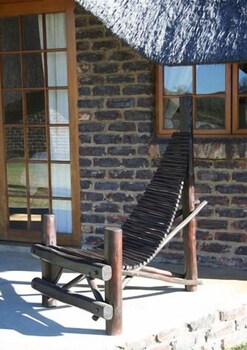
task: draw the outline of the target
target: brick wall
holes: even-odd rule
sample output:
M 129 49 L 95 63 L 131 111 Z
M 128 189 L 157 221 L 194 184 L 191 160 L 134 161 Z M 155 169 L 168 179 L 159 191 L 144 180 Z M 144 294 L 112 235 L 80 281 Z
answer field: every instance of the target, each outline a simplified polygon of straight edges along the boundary
M 144 58 L 137 54 L 123 42 L 118 39 L 95 18 L 78 6 L 76 13 L 76 30 L 79 94 L 80 172 L 81 180 L 81 216 L 84 244 L 91 244 L 101 240 L 104 227 L 108 224 L 121 225 L 141 195 L 157 164 L 157 158 L 163 151 L 168 140 L 156 138 L 154 133 L 155 121 L 153 65 Z M 247 174 L 246 159 L 247 155 L 246 138 L 236 139 L 195 139 L 196 173 L 196 194 L 198 198 L 208 200 L 209 204 L 198 218 L 198 257 L 202 264 L 221 264 L 241 266 L 247 266 L 247 214 L 246 210 Z M 177 237 L 165 250 L 160 259 L 179 263 L 183 258 L 181 237 Z

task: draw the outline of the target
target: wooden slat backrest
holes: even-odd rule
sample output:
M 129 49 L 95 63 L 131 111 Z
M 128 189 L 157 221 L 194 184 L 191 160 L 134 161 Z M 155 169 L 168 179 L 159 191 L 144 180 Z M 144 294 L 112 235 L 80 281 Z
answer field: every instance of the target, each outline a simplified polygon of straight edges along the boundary
M 156 254 L 163 241 L 169 232 L 173 223 L 180 201 L 181 197 L 188 164 L 189 155 L 190 133 L 179 132 L 174 133 L 161 160 L 158 168 L 155 172 L 153 177 L 150 183 L 147 187 L 141 199 L 122 227 L 123 231 L 123 265 L 124 269 L 132 269 L 147 264 Z

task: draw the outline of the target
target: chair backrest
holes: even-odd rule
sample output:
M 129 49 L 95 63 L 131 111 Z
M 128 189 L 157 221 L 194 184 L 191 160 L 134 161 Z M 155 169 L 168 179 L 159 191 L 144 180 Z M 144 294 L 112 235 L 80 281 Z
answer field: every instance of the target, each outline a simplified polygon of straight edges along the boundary
M 156 170 L 151 181 L 147 187 L 142 197 L 122 227 L 123 233 L 123 268 L 127 270 L 130 269 L 135 269 L 150 262 L 159 251 L 164 240 L 170 231 L 179 206 L 188 165 L 190 148 L 191 136 L 190 132 L 175 132 L 172 136 Z

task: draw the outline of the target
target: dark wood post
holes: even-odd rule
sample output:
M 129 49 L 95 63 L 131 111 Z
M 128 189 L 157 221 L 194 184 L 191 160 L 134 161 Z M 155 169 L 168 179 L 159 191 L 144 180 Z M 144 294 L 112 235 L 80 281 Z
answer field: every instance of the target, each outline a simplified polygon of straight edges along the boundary
M 183 208 L 183 217 L 186 218 L 195 207 L 194 175 L 194 159 L 193 136 L 193 126 L 192 103 L 192 99 L 185 97 L 182 104 L 181 127 L 182 131 L 189 131 L 191 134 L 189 154 L 189 162 L 187 170 L 183 194 L 182 204 Z M 197 264 L 196 245 L 196 218 L 193 218 L 188 225 L 184 227 L 183 234 L 184 245 L 185 261 L 185 278 L 190 279 L 197 280 L 198 276 Z M 197 289 L 197 285 L 191 286 L 189 285 L 184 288 L 189 291 L 194 291 Z
M 57 243 L 56 230 L 56 219 L 54 214 L 46 214 L 42 216 L 42 244 L 46 245 L 47 246 L 52 245 L 56 245 Z M 42 279 L 46 280 L 47 281 L 54 282 L 58 278 L 58 274 L 59 268 L 56 266 L 42 260 L 41 261 L 42 275 Z M 56 300 L 52 298 L 50 298 L 44 295 L 42 295 L 42 305 L 46 307 L 49 307 L 56 306 Z
M 122 230 L 118 228 L 109 228 L 109 227 L 105 229 L 104 243 L 105 245 L 105 255 L 106 263 L 112 267 L 112 277 L 109 281 L 105 282 L 105 296 L 106 302 L 113 306 L 113 318 L 110 320 L 106 320 L 106 334 L 111 335 L 116 335 L 122 333 Z

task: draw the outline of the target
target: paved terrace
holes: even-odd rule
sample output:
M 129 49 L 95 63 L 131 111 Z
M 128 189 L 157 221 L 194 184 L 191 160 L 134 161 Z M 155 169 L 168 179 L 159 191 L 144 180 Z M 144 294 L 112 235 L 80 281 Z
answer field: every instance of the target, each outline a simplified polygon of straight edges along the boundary
M 123 293 L 123 334 L 119 336 L 108 336 L 104 334 L 105 323 L 103 318 L 96 322 L 92 320 L 91 314 L 77 308 L 60 304 L 57 308 L 49 309 L 43 308 L 40 303 L 42 297 L 29 285 L 33 277 L 40 276 L 40 267 L 39 260 L 31 256 L 27 247 L 21 251 L 7 246 L 0 245 L 0 348 L 4 350 L 43 350 L 48 349 L 57 350 L 115 350 L 119 349 L 136 350 L 146 349 L 155 350 L 208 350 L 228 349 L 233 346 L 247 341 L 247 270 L 239 270 L 231 268 L 199 268 L 199 275 L 204 284 L 198 287 L 198 291 L 193 293 L 185 292 L 183 287 L 135 277 Z M 82 283 L 78 288 L 84 288 Z

